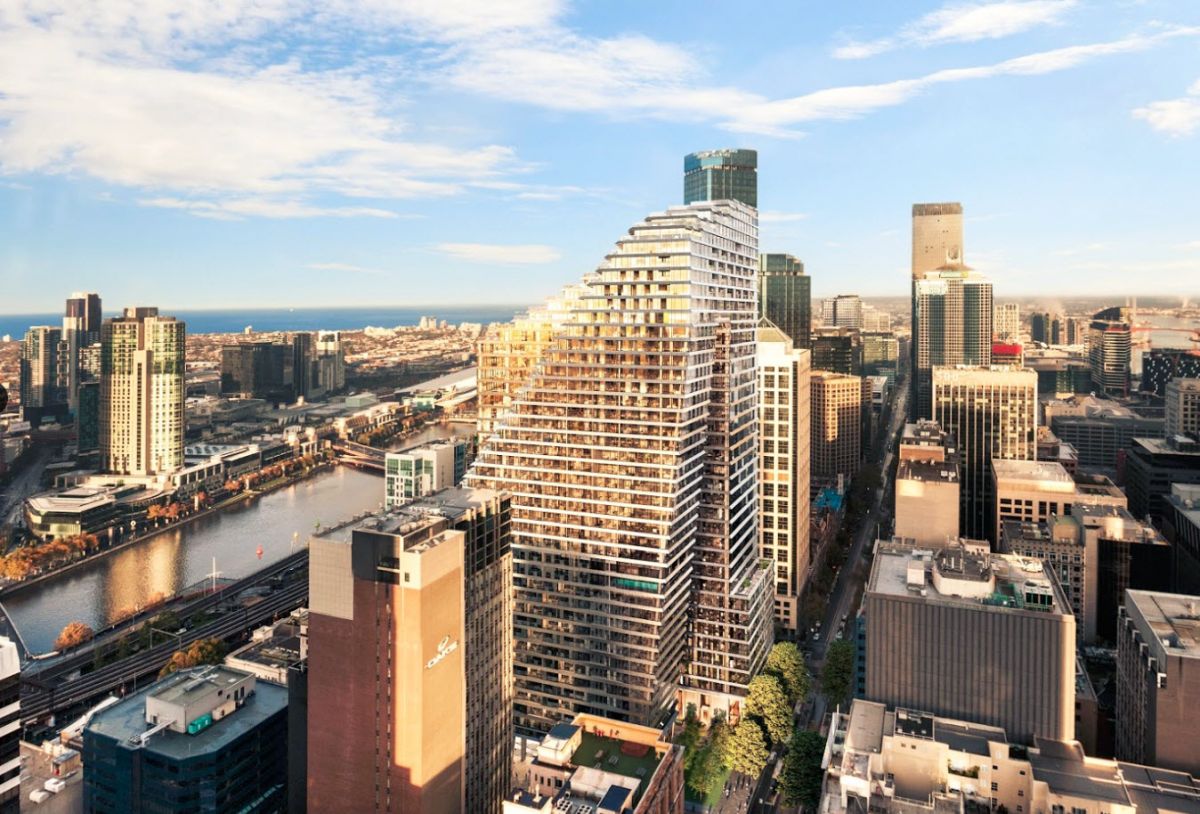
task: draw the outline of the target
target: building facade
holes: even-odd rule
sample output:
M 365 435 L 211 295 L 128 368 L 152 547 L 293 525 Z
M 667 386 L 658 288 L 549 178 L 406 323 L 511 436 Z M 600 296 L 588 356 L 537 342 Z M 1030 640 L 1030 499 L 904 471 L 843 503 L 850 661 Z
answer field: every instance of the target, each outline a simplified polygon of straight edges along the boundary
M 718 706 L 734 703 L 764 659 L 771 634 L 772 579 L 758 559 L 756 466 L 758 449 L 755 356 L 755 279 L 758 263 L 756 212 L 742 203 L 724 201 L 672 208 L 635 224 L 595 273 L 512 403 L 505 419 L 480 450 L 468 482 L 512 492 L 517 605 L 517 726 L 542 732 L 554 725 L 564 702 L 577 711 L 650 724 L 673 702 L 679 687 Z
M 1097 313 L 1090 324 L 1088 335 L 1088 356 L 1093 384 L 1096 390 L 1111 396 L 1128 397 L 1130 390 L 1130 366 L 1132 351 L 1132 329 L 1126 309 L 1112 308 Z
M 793 636 L 800 628 L 800 602 L 809 574 L 810 557 L 811 377 L 810 352 L 793 344 L 783 332 L 761 321 L 757 333 L 757 365 L 759 388 L 759 460 L 758 464 L 759 536 L 760 556 L 774 562 L 775 622 L 777 627 Z
M 927 272 L 913 283 L 912 371 L 911 384 L 913 397 L 912 406 L 918 419 L 933 418 L 932 395 L 932 369 L 938 366 L 987 366 L 991 364 L 992 334 L 992 283 L 960 263 Z
M 813 332 L 811 343 L 813 369 L 855 376 L 861 375 L 863 368 L 863 347 L 860 332 L 856 329 L 840 327 L 820 327 Z
M 936 422 L 923 421 L 906 425 L 898 451 L 898 460 L 895 478 L 895 536 L 900 539 L 911 540 L 918 546 L 941 547 L 958 538 L 960 526 L 960 461 L 957 445 L 953 437 L 943 431 Z
M 1175 378 L 1200 378 L 1200 353 L 1195 350 L 1174 348 L 1153 348 L 1143 353 L 1141 363 L 1142 369 L 1140 390 L 1160 396 L 1165 396 L 1167 382 Z
M 822 321 L 824 325 L 834 327 L 843 327 L 862 330 L 864 309 L 861 298 L 857 295 L 838 295 L 834 297 L 825 299 L 822 304 Z
M 173 317 L 159 316 L 157 308 L 127 308 L 123 316 L 103 321 L 102 330 L 102 370 L 100 400 L 100 447 L 101 469 L 115 474 L 150 475 L 174 471 L 183 466 L 184 408 L 185 324 Z
M 466 439 L 458 438 L 430 442 L 417 447 L 399 452 L 388 452 L 385 457 L 385 509 L 389 509 L 413 499 L 459 485 L 466 474 L 469 445 Z
M 912 276 L 914 280 L 923 278 L 924 274 L 950 264 L 963 262 L 963 206 L 959 203 L 926 203 L 912 205 Z
M 1022 337 L 1020 307 L 1018 303 L 998 303 L 993 305 L 993 335 L 995 340 L 1004 343 L 1019 343 Z
M 1200 753 L 1194 715 L 1200 702 L 1200 597 L 1149 591 L 1127 591 L 1118 626 L 1116 688 L 1116 752 L 1118 758 L 1200 775 Z
M 20 749 L 22 726 L 20 711 L 20 656 L 16 643 L 9 638 L 0 636 L 0 734 L 0 769 L 0 814 L 17 814 L 20 810 L 20 788 L 22 771 Z
M 759 268 L 759 316 L 764 317 L 788 336 L 796 348 L 810 348 L 812 329 L 811 278 L 805 274 L 804 265 L 800 260 L 790 254 L 771 253 L 760 255 Z
M 944 430 L 956 437 L 961 457 L 961 534 L 972 539 L 985 539 L 995 536 L 995 525 L 991 518 L 994 502 L 991 460 L 997 459 L 1036 459 L 1037 402 L 1036 375 L 1028 369 L 1005 367 L 954 368 L 935 368 L 931 376 L 934 418 Z
M 815 369 L 811 375 L 811 477 L 823 480 L 836 480 L 840 475 L 850 479 L 857 472 L 861 462 L 862 442 L 863 381 L 860 377 Z
M 1105 477 L 1077 479 L 1057 461 L 992 459 L 994 505 L 993 514 L 995 521 L 992 540 L 999 542 L 1002 525 L 1007 521 L 1045 522 L 1053 515 L 1064 516 L 1072 513 L 1072 505 L 1106 505 L 1125 509 L 1128 502 L 1123 492 Z
M 1194 437 L 1179 435 L 1164 439 L 1135 437 L 1124 451 L 1125 488 L 1131 512 L 1140 517 L 1150 516 L 1161 520 L 1170 516 L 1167 498 L 1174 484 L 1200 484 L 1200 440 Z
M 684 160 L 684 204 L 725 200 L 735 200 L 752 207 L 757 207 L 757 151 L 745 149 L 718 149 L 687 154 Z
M 1200 378 L 1175 378 L 1168 382 L 1165 389 L 1165 428 L 1167 436 L 1184 435 L 1200 436 Z
M 307 686 L 311 703 L 308 718 L 308 810 L 324 812 L 498 812 L 511 778 L 512 710 L 512 580 L 508 497 L 488 490 L 447 490 L 311 540 Z

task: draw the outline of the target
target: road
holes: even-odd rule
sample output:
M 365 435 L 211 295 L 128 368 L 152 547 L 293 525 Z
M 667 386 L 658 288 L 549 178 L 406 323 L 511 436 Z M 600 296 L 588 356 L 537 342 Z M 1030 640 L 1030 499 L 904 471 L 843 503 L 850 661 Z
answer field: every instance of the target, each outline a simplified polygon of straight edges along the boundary
M 15 474 L 12 480 L 0 496 L 0 523 L 14 528 L 21 519 L 24 501 L 39 490 L 41 477 L 50 458 L 50 449 L 44 445 L 39 444 L 29 451 L 20 465 L 20 471 Z

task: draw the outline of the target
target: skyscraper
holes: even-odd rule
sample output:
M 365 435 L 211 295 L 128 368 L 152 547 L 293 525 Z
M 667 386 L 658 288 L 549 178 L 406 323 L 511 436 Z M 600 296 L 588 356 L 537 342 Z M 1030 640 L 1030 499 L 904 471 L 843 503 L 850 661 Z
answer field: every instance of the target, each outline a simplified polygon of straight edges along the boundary
M 468 484 L 508 490 L 513 496 L 517 702 L 517 726 L 544 732 L 558 722 L 562 707 L 637 723 L 653 723 L 674 698 L 682 677 L 685 695 L 704 715 L 734 703 L 764 659 L 771 632 L 771 576 L 758 560 L 756 479 L 757 433 L 754 354 L 757 217 L 752 207 L 729 200 L 668 209 L 634 225 L 598 269 L 558 327 L 475 462 Z
M 173 317 L 159 316 L 157 308 L 126 308 L 124 315 L 104 321 L 101 331 L 102 353 L 102 370 L 100 400 L 100 452 L 102 470 L 116 474 L 149 475 L 172 471 L 183 466 L 184 412 L 185 324 Z
M 961 459 L 961 536 L 979 540 L 994 537 L 992 459 L 1013 459 L 1036 460 L 1037 376 L 1032 370 L 1009 367 L 960 367 L 935 367 L 932 372 L 932 397 L 934 418 L 945 432 L 952 434 L 958 442 Z
M 811 473 L 814 478 L 835 481 L 840 474 L 851 478 L 857 471 L 861 460 L 863 392 L 863 381 L 861 377 L 819 370 L 814 370 L 811 376 Z
M 857 295 L 838 295 L 834 297 L 825 299 L 822 304 L 822 317 L 824 326 L 863 329 L 863 304 L 861 298 Z
M 0 636 L 0 707 L 3 711 L 0 721 L 0 763 L 0 814 L 15 814 L 21 810 L 20 800 L 21 772 L 22 762 L 20 752 L 21 731 L 20 696 L 20 658 L 17 645 L 12 639 Z
M 61 335 L 60 329 L 49 326 L 32 326 L 27 331 L 21 344 L 19 364 L 20 368 L 19 391 L 22 416 L 37 425 L 45 415 L 59 414 L 66 404 L 63 392 L 59 386 L 58 363 Z
M 65 310 L 65 318 L 79 320 L 79 328 L 81 332 L 81 345 L 93 344 L 100 341 L 100 335 L 102 324 L 102 316 L 101 299 L 99 294 L 90 292 L 73 292 L 67 300 Z
M 308 810 L 314 812 L 421 812 L 427 814 L 498 814 L 510 782 L 512 746 L 512 572 L 508 496 L 488 490 L 450 489 L 313 538 L 310 544 L 310 600 L 308 652 Z
M 805 274 L 803 262 L 789 254 L 770 253 L 761 255 L 759 266 L 759 316 L 764 317 L 790 338 L 795 348 L 809 348 L 812 329 L 811 321 L 811 278 Z
M 933 418 L 931 401 L 931 371 L 935 366 L 990 365 L 992 341 L 992 283 L 964 265 L 958 264 L 927 272 L 913 283 L 912 382 L 913 394 L 912 407 L 918 420 Z
M 1200 434 L 1200 378 L 1175 378 L 1167 383 L 1165 391 L 1166 434 L 1171 435 L 1189 434 L 1194 435 Z
M 689 204 L 708 201 L 735 200 L 757 208 L 757 151 L 747 149 L 718 149 L 687 154 L 684 160 L 684 203 Z
M 1090 325 L 1088 340 L 1088 354 L 1094 388 L 1110 396 L 1128 396 L 1130 387 L 1130 366 L 1132 346 L 1132 326 L 1128 308 L 1113 307 L 1096 313 Z
M 993 305 L 993 330 L 994 338 L 998 341 L 1008 343 L 1018 343 L 1021 335 L 1020 308 L 1019 303 L 1002 303 Z
M 58 383 L 71 411 L 77 413 L 79 384 L 92 379 L 91 372 L 83 362 L 84 350 L 100 341 L 101 319 L 101 301 L 97 293 L 74 292 L 66 301 L 58 354 Z
M 912 276 L 914 280 L 921 279 L 926 272 L 936 270 L 947 265 L 963 263 L 963 209 L 961 203 L 928 203 L 912 205 Z
M 810 557 L 810 414 L 811 394 L 810 351 L 795 347 L 783 332 L 763 319 L 757 331 L 757 363 L 759 386 L 759 533 L 760 555 L 775 562 L 775 618 L 777 626 L 793 634 L 800 626 L 799 598 L 805 587 Z

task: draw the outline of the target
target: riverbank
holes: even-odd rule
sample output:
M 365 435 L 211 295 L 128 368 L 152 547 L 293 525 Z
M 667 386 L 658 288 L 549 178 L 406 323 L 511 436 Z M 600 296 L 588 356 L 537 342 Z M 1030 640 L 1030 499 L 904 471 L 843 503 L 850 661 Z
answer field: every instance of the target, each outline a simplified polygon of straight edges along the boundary
M 287 487 L 340 465 L 337 461 L 321 461 L 295 475 L 288 475 L 254 489 L 240 492 L 202 510 L 193 512 L 167 525 L 126 538 L 119 542 L 80 557 L 62 565 L 28 578 L 0 587 L 0 601 L 21 593 L 45 581 L 62 576 L 74 570 L 121 551 L 235 506 L 256 500 L 279 489 Z

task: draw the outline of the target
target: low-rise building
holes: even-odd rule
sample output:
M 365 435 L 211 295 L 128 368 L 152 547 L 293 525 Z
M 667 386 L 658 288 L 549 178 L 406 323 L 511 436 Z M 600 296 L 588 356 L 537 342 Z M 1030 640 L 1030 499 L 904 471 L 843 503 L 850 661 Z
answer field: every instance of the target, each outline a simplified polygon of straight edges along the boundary
M 385 510 L 413 499 L 459 485 L 466 473 L 469 448 L 469 442 L 463 438 L 434 441 L 399 452 L 387 452 L 385 459 Z
M 1123 508 L 1127 505 L 1126 497 L 1112 482 L 1100 476 L 1086 477 L 1079 481 L 1059 463 L 1039 460 L 1009 460 L 993 459 L 991 463 L 995 498 L 993 512 L 995 519 L 995 541 L 999 541 L 1003 525 L 1006 521 L 1045 522 L 1052 515 L 1068 515 L 1074 505 L 1105 505 Z
M 1200 484 L 1200 442 L 1195 437 L 1179 435 L 1164 439 L 1140 437 L 1133 439 L 1125 460 L 1125 481 L 1130 510 L 1138 517 L 1150 516 L 1164 520 L 1171 514 L 1166 500 L 1173 484 Z
M 895 536 L 910 539 L 920 546 L 941 546 L 958 537 L 960 520 L 959 468 L 960 464 L 957 446 L 952 436 L 944 433 L 935 421 L 922 421 L 906 425 L 898 451 L 898 461 L 895 479 Z
M 683 749 L 660 730 L 581 713 L 570 722 L 556 725 L 541 741 L 531 759 L 517 762 L 518 788 L 504 801 L 503 814 L 681 814 L 684 810 Z
M 235 650 L 225 657 L 224 663 L 227 667 L 253 675 L 258 679 L 286 685 L 293 667 L 307 658 L 307 641 L 306 630 L 308 622 L 308 609 L 301 608 L 279 622 L 256 629 L 251 635 L 251 642 Z

